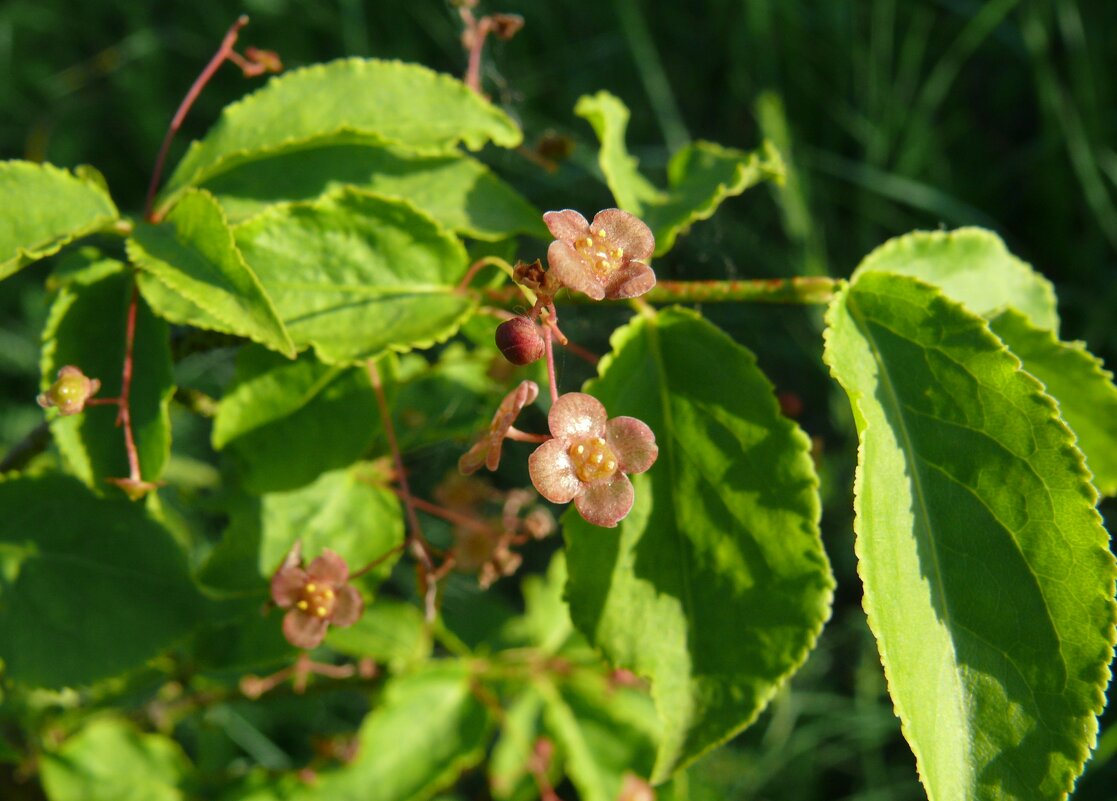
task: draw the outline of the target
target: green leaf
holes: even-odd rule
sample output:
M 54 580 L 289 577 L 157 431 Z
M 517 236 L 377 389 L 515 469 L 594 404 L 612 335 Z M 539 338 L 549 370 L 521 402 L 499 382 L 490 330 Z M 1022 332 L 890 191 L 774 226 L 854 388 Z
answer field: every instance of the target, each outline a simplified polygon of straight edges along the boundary
M 567 578 L 566 558 L 563 552 L 558 550 L 552 558 L 546 575 L 526 575 L 521 583 L 525 609 L 523 615 L 515 618 L 505 627 L 505 637 L 511 642 L 524 643 L 546 654 L 556 654 L 575 635 L 567 603 L 563 596 Z M 577 640 L 584 647 L 584 640 L 578 635 Z
M 545 719 L 548 731 L 552 732 L 563 754 L 568 775 L 584 801 L 613 801 L 619 797 L 626 773 L 646 778 L 651 772 L 656 756 L 656 745 L 659 726 L 653 704 L 645 692 L 631 688 L 610 686 L 603 676 L 584 673 L 564 683 L 560 692 L 554 685 L 544 684 L 542 689 L 547 700 Z
M 945 295 L 980 315 L 987 317 L 1007 307 L 1021 312 L 1037 327 L 1057 332 L 1059 324 L 1054 290 L 1050 282 L 1025 262 L 1010 253 L 1001 239 L 995 233 L 979 228 L 962 228 L 952 231 L 916 231 L 887 241 L 864 258 L 853 275 L 853 280 L 867 272 L 887 272 L 915 277 L 939 287 Z
M 1078 447 L 1083 451 L 1096 486 L 1103 495 L 1110 496 L 1117 494 L 1117 387 L 1113 382 L 1113 374 L 1104 369 L 1101 361 L 1090 353 L 1082 342 L 1066 343 L 1059 341 L 1051 331 L 1035 328 L 1024 315 L 1011 309 L 1007 309 L 990 320 L 991 329 L 1023 363 L 1024 368 L 1043 383 L 1048 394 L 1058 401 L 1062 417 L 1076 435 Z
M 349 189 L 335 192 L 313 202 L 276 207 L 237 228 L 237 240 L 246 259 L 260 277 L 298 347 L 313 345 L 320 359 L 333 364 L 354 364 L 389 349 L 400 351 L 432 345 L 451 336 L 473 307 L 474 300 L 454 289 L 467 267 L 467 254 L 459 241 L 407 202 Z
M 1095 507 L 1096 495 L 1070 432 L 1059 419 L 1057 406 L 989 331 L 985 322 L 931 287 L 904 276 L 867 272 L 835 298 L 828 313 L 826 360 L 851 400 L 860 440 L 855 499 L 857 550 L 866 611 L 880 650 L 893 701 L 931 801 L 1062 799 L 1069 792 L 1094 742 L 1115 640 L 1114 561 Z
M 193 190 L 185 193 L 160 225 L 140 224 L 128 244 L 129 258 L 180 298 L 167 304 L 167 292 L 150 292 L 151 281 L 140 285 L 157 312 L 173 322 L 212 329 L 247 337 L 279 352 L 294 357 L 295 348 L 260 280 L 245 262 L 237 248 L 221 207 L 209 192 Z
M 165 195 L 187 184 L 199 184 L 240 164 L 257 159 L 263 151 L 342 132 L 403 144 L 411 148 L 445 152 L 460 143 L 475 151 L 490 141 L 502 147 L 516 147 L 522 140 L 522 132 L 508 116 L 458 80 L 417 65 L 390 61 L 350 58 L 293 70 L 271 79 L 265 87 L 226 107 L 218 121 L 202 141 L 193 143 L 168 182 Z
M 374 440 L 380 426 L 375 396 L 366 373 L 361 369 L 326 366 L 307 353 L 292 362 L 262 348 L 248 346 L 239 353 L 234 382 L 219 404 L 212 437 L 214 449 L 230 451 L 242 473 L 247 487 L 257 493 L 286 490 L 306 485 L 325 471 L 347 466 L 359 460 Z
M 593 128 L 600 143 L 599 164 L 605 179 L 619 207 L 641 217 L 648 206 L 664 200 L 664 194 L 659 190 L 640 173 L 638 160 L 629 154 L 625 142 L 625 135 L 630 115 L 628 108 L 620 99 L 606 91 L 602 90 L 593 95 L 581 96 L 575 106 L 574 113 L 587 120 Z
M 426 798 L 453 782 L 462 771 L 483 759 L 491 725 L 489 710 L 473 691 L 468 664 L 443 660 L 419 672 L 390 680 L 381 702 L 361 725 L 358 756 L 343 769 L 330 773 L 321 773 L 315 787 L 295 795 L 295 799 L 319 799 L 331 801 L 409 801 Z
M 334 649 L 357 658 L 371 658 L 381 663 L 386 663 L 393 673 L 401 673 L 416 666 L 430 657 L 432 645 L 430 633 L 419 609 L 414 605 L 379 597 L 352 626 L 345 628 L 331 627 L 328 632 L 327 644 Z
M 69 260 L 70 268 L 81 274 L 60 287 L 44 329 L 41 361 L 43 390 L 53 384 L 62 366 L 76 365 L 88 376 L 103 382 L 95 398 L 119 397 L 121 387 L 128 308 L 135 288 L 130 274 L 121 262 L 103 257 L 91 248 Z M 169 403 L 174 391 L 168 326 L 154 315 L 142 299 L 138 299 L 129 408 L 143 479 L 155 482 L 160 476 L 169 456 L 171 438 Z M 82 414 L 63 417 L 49 411 L 52 435 L 71 470 L 89 485 L 103 489 L 106 478 L 130 475 L 122 429 L 116 425 L 117 406 L 109 404 L 88 407 Z
M 169 737 L 160 734 L 142 733 L 127 721 L 116 717 L 103 717 L 91 721 L 75 735 L 67 739 L 57 751 L 44 753 L 40 764 L 43 786 L 49 801 L 182 801 L 188 797 L 181 788 L 193 768 L 179 745 Z
M 533 685 L 527 685 L 516 699 L 506 706 L 501 724 L 500 734 L 494 746 L 488 767 L 489 782 L 493 798 L 499 801 L 538 801 L 539 789 L 529 767 L 534 754 L 534 748 L 540 732 L 544 699 Z
M 4 198 L 5 212 L 0 218 L 0 280 L 13 274 L 28 264 L 56 252 L 72 240 L 109 227 L 120 216 L 105 187 L 103 178 L 89 167 L 80 168 L 74 173 L 46 164 L 39 164 L 23 161 L 0 161 L 0 197 Z
M 30 685 L 56 687 L 85 684 L 139 666 L 185 634 L 198 619 L 200 598 L 190 579 L 185 559 L 168 532 L 145 514 L 142 506 L 130 502 L 99 499 L 77 480 L 57 474 L 33 478 L 23 477 L 0 482 L 0 548 L 16 554 L 14 570 L 0 584 L 0 656 L 6 664 L 6 675 Z
M 407 200 L 450 230 L 473 238 L 496 241 L 521 232 L 545 238 L 547 233 L 539 211 L 479 161 L 459 153 L 433 154 L 416 152 L 405 147 L 374 141 L 355 141 L 350 135 L 339 135 L 259 153 L 259 160 L 245 162 L 205 182 L 203 186 L 216 196 L 233 222 L 243 221 L 277 202 L 311 200 L 345 183 L 385 196 Z
M 656 255 L 663 255 L 672 249 L 678 235 L 686 233 L 694 222 L 710 218 L 724 200 L 737 195 L 766 179 L 782 183 L 784 168 L 779 152 L 767 141 L 760 151 L 747 152 L 725 148 L 714 143 L 699 141 L 686 146 L 675 153 L 668 165 L 668 190 L 661 202 L 648 205 L 645 220 L 656 236 Z
M 656 434 L 660 458 L 648 473 L 634 476 L 635 506 L 616 530 L 593 527 L 570 510 L 564 518 L 569 576 L 567 595 L 575 625 L 614 662 L 649 678 L 664 732 L 653 777 L 657 782 L 735 734 L 755 718 L 777 689 L 805 659 L 829 613 L 833 581 L 818 532 L 819 497 L 808 437 L 780 413 L 770 384 L 757 367 L 753 355 L 703 319 L 686 310 L 674 309 L 632 322 L 613 336 L 614 354 L 602 362 L 601 376 L 586 388 L 603 402 L 610 416 L 630 415 L 645 421 Z
M 678 235 L 686 233 L 694 222 L 710 218 L 722 202 L 765 180 L 783 181 L 784 166 L 779 154 L 771 143 L 765 142 L 762 150 L 749 153 L 702 141 L 689 144 L 675 153 L 668 165 L 668 189 L 660 191 L 640 173 L 637 159 L 628 153 L 624 140 L 630 112 L 622 101 L 603 90 L 594 95 L 580 97 L 574 110 L 591 124 L 601 144 L 597 160 L 618 207 L 644 219 L 656 237 L 655 255 L 663 255 L 673 247 Z
M 261 500 L 259 519 L 261 534 L 259 565 L 262 575 L 271 577 L 297 539 L 302 541 L 304 558 L 309 561 L 326 548 L 332 549 L 346 560 L 353 572 L 378 559 L 384 559 L 369 575 L 369 584 L 377 584 L 388 576 L 396 557 L 386 558 L 403 542 L 404 530 L 400 501 L 388 488 L 366 484 L 356 470 L 338 470 L 321 475 L 315 482 L 297 490 L 265 495 Z

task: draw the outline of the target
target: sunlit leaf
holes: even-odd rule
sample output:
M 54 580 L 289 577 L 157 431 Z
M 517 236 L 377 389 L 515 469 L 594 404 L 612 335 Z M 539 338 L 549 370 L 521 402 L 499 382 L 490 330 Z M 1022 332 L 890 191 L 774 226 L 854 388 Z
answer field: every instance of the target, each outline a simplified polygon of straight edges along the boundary
M 55 252 L 72 240 L 108 227 L 118 219 L 119 214 L 105 187 L 104 180 L 96 171 L 86 167 L 79 168 L 75 173 L 49 165 L 22 161 L 2 161 L 0 165 L 0 196 L 4 204 L 4 212 L 0 217 L 0 280 L 13 274 L 26 265 Z
M 829 311 L 826 359 L 851 400 L 861 443 L 855 502 L 858 557 L 870 626 L 877 638 L 893 701 L 931 801 L 1064 799 L 1094 743 L 1115 641 L 1114 558 L 1094 505 L 1097 499 L 1073 436 L 1059 418 L 1058 408 L 977 317 L 928 286 L 908 277 L 865 272 L 835 299 Z
M 236 228 L 237 241 L 247 261 L 260 278 L 297 346 L 313 345 L 321 360 L 334 364 L 353 364 L 391 349 L 399 351 L 429 346 L 452 335 L 473 307 L 474 300 L 454 289 L 467 267 L 467 254 L 459 241 L 407 202 L 350 189 L 334 192 L 318 200 L 273 208 Z
M 286 355 L 294 356 L 295 348 L 259 278 L 245 262 L 237 248 L 223 212 L 214 197 L 205 191 L 192 190 L 184 195 L 161 223 L 139 225 L 127 245 L 130 259 L 178 297 L 162 304 L 167 292 L 146 293 L 146 297 L 159 313 L 172 321 L 244 336 Z M 140 285 L 146 291 L 151 283 Z
M 411 63 L 351 58 L 293 70 L 271 79 L 265 87 L 226 107 L 217 123 L 202 140 L 193 143 L 167 183 L 166 195 L 186 184 L 198 184 L 246 162 L 258 159 L 260 151 L 342 132 L 404 144 L 411 148 L 446 151 L 460 143 L 475 151 L 490 141 L 504 147 L 516 147 L 523 135 L 509 116 L 454 78 Z
M 634 476 L 636 504 L 617 529 L 596 528 L 569 511 L 563 519 L 570 579 L 567 593 L 574 622 L 613 662 L 651 679 L 652 693 L 664 730 L 654 775 L 658 782 L 752 722 L 776 690 L 804 660 L 828 615 L 833 581 L 818 533 L 819 499 L 807 436 L 780 414 L 771 386 L 748 351 L 693 313 L 676 309 L 636 320 L 613 336 L 614 351 L 587 389 L 603 401 L 610 416 L 633 415 L 652 427 L 660 449 L 658 461 L 648 473 Z

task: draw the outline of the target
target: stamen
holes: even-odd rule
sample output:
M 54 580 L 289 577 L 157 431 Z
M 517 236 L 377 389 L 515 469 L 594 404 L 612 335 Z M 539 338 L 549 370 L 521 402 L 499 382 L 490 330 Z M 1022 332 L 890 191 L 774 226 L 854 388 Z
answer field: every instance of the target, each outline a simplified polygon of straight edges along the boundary
M 308 602 L 305 600 L 301 600 L 296 603 L 297 608 L 304 611 L 308 609 Z
M 316 608 L 316 613 L 318 617 L 325 617 L 327 614 L 327 610 L 324 606 L 320 606 Z

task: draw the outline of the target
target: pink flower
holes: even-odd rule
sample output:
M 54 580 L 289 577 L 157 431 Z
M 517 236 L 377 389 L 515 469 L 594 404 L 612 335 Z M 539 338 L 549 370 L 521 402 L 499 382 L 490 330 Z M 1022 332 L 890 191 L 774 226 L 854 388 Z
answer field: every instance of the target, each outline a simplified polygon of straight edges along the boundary
M 283 621 L 283 633 L 291 644 L 302 649 L 312 649 L 322 642 L 330 625 L 349 626 L 356 622 L 363 611 L 363 601 L 357 590 L 348 584 L 349 570 L 344 560 L 332 550 L 326 549 L 304 570 L 301 566 L 301 547 L 297 542 L 271 581 L 271 595 L 276 605 L 288 610 Z
M 496 470 L 499 465 L 503 441 L 524 406 L 531 404 L 538 397 L 539 387 L 534 381 L 524 380 L 512 392 L 505 396 L 492 420 L 489 431 L 459 459 L 459 470 L 466 475 L 476 472 L 483 464 L 491 471 Z
M 633 503 L 633 487 L 626 474 L 644 472 L 652 466 L 658 454 L 653 432 L 646 424 L 632 417 L 607 418 L 605 407 L 594 397 L 581 393 L 567 393 L 556 401 L 549 412 L 549 426 L 553 438 L 542 444 L 529 458 L 529 472 L 534 486 L 547 499 L 558 504 L 573 501 L 579 513 L 590 523 L 611 528 L 629 513 Z
M 556 240 L 549 245 L 547 256 L 552 279 L 562 285 L 585 294 L 595 300 L 633 298 L 644 294 L 656 285 L 655 274 L 645 262 L 652 256 L 655 246 L 654 236 L 648 226 L 631 214 L 618 209 L 608 209 L 598 212 L 590 225 L 578 211 L 569 210 L 545 212 L 543 219 Z

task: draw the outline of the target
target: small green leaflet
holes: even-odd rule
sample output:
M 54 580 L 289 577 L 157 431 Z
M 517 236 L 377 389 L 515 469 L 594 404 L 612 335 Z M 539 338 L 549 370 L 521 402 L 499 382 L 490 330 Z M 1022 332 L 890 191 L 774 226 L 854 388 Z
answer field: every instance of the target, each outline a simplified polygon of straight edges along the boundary
M 855 491 L 857 550 L 869 622 L 878 642 L 893 701 L 931 801 L 1037 800 L 1065 798 L 1094 743 L 1115 641 L 1114 558 L 1094 505 L 1097 499 L 1072 435 L 1059 418 L 1057 407 L 979 318 L 929 286 L 910 277 L 867 271 L 834 299 L 827 316 L 826 361 L 851 399 L 861 444 Z
M 753 355 L 705 320 L 686 310 L 672 309 L 634 321 L 613 335 L 613 354 L 601 363 L 601 376 L 586 388 L 603 402 L 610 416 L 631 415 L 651 425 L 661 451 L 651 471 L 634 477 L 636 506 L 615 530 L 591 526 L 570 509 L 563 518 L 569 575 L 567 595 L 575 625 L 614 662 L 649 678 L 664 732 L 652 778 L 658 783 L 754 721 L 776 690 L 806 658 L 828 616 L 833 580 L 819 535 L 820 504 L 808 437 L 780 412 L 770 384 L 757 367 Z
M 0 585 L 0 657 L 5 661 L 5 675 L 26 684 L 53 688 L 82 685 L 138 667 L 190 631 L 202 614 L 201 599 L 190 577 L 186 560 L 168 531 L 146 514 L 142 505 L 123 500 L 101 500 L 75 478 L 55 474 L 38 477 L 19 477 L 0 482 L 0 548 L 7 578 Z
M 0 165 L 0 197 L 4 200 L 5 213 L 0 216 L 0 281 L 28 264 L 56 252 L 72 240 L 109 227 L 119 218 L 119 214 L 107 191 L 103 177 L 90 167 L 79 167 L 74 173 L 51 165 L 20 161 L 2 161 Z
M 701 141 L 690 144 L 675 153 L 668 166 L 668 188 L 664 191 L 655 187 L 639 171 L 637 159 L 628 153 L 625 143 L 625 132 L 629 118 L 629 110 L 619 99 L 605 91 L 580 98 L 574 112 L 591 123 L 600 141 L 599 165 L 618 206 L 643 219 L 657 237 L 655 255 L 663 255 L 673 247 L 677 236 L 687 232 L 693 223 L 710 217 L 722 202 L 765 180 L 783 181 L 784 167 L 779 154 L 771 144 L 766 142 L 761 151 L 748 153 Z
M 163 291 L 152 282 L 140 283 L 147 299 L 161 315 L 172 321 L 244 336 L 290 357 L 295 355 L 295 348 L 271 301 L 256 275 L 246 264 L 237 248 L 221 207 L 209 192 L 192 190 L 183 196 L 160 224 L 139 224 L 128 244 L 129 257 L 134 263 L 164 286 Z
M 84 249 L 65 261 L 73 280 L 62 281 L 43 331 L 42 388 L 48 388 L 64 365 L 76 365 L 88 376 L 103 382 L 96 398 L 119 397 L 125 350 L 125 323 L 134 286 L 130 273 L 122 262 L 102 257 L 96 250 Z M 143 299 L 138 300 L 129 409 L 143 478 L 149 481 L 158 480 L 169 456 L 171 439 L 169 404 L 174 391 L 168 325 L 154 316 Z M 81 414 L 63 417 L 49 411 L 52 436 L 71 470 L 89 485 L 102 490 L 106 478 L 126 478 L 129 474 L 122 429 L 116 425 L 117 409 L 115 405 L 90 406 Z
M 203 140 L 193 143 L 167 183 L 164 197 L 187 185 L 197 185 L 246 162 L 258 159 L 261 152 L 327 135 L 345 133 L 403 144 L 418 151 L 447 152 L 460 143 L 475 151 L 490 141 L 502 147 L 516 147 L 523 135 L 511 118 L 458 80 L 418 65 L 391 61 L 351 58 L 293 70 L 271 79 L 264 88 L 225 108 L 219 120 Z
M 299 349 L 313 345 L 321 361 L 341 365 L 356 364 L 390 349 L 400 351 L 429 346 L 449 338 L 472 311 L 475 301 L 454 287 L 466 270 L 468 259 L 462 243 L 409 203 L 348 188 L 333 192 L 315 201 L 275 207 L 236 228 L 237 242 L 245 258 L 260 279 Z

